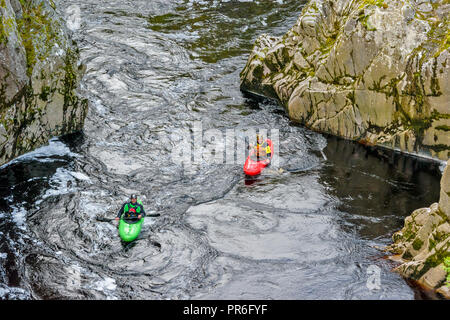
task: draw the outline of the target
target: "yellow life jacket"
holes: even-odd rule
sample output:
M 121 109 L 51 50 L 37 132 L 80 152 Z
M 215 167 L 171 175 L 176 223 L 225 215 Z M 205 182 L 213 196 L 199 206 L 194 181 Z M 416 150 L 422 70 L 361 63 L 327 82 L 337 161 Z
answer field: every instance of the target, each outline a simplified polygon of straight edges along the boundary
M 266 142 L 261 143 L 263 144 L 256 144 L 255 149 L 257 155 L 261 153 L 265 150 L 266 154 L 270 154 L 271 153 L 271 149 L 268 143 Z

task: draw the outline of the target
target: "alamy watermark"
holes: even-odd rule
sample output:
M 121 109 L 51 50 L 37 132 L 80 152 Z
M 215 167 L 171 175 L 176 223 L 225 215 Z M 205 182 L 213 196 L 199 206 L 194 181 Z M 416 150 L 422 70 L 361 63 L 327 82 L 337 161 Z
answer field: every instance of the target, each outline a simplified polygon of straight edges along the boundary
M 254 128 L 238 129 L 223 129 L 225 130 L 213 129 L 203 130 L 203 126 L 201 121 L 194 121 L 189 128 L 183 128 L 176 130 L 170 134 L 171 158 L 173 162 L 182 166 L 186 169 L 192 169 L 193 165 L 210 164 L 220 164 L 229 165 L 244 164 L 249 153 L 250 147 L 256 145 L 256 135 L 258 134 L 262 136 L 265 143 L 269 138 L 272 142 L 271 155 L 272 153 L 271 166 L 275 168 L 279 167 L 279 129 Z
M 370 290 L 380 290 L 381 288 L 381 268 L 375 265 L 370 265 L 367 269 L 367 271 L 366 271 L 369 276 L 366 282 L 366 287 Z
M 73 265 L 65 267 L 66 274 L 67 274 L 66 284 L 66 288 L 69 290 L 77 290 L 81 288 L 81 269 L 82 268 L 77 265 Z
M 65 11 L 66 26 L 70 29 L 70 30 L 75 31 L 79 29 L 81 25 L 81 11 L 79 6 L 77 5 L 70 5 Z

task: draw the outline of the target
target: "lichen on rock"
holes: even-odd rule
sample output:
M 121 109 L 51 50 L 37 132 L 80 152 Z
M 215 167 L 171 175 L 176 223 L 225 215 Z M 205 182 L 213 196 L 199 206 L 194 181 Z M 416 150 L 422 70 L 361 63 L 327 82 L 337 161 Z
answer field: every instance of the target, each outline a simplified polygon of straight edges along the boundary
M 45 0 L 0 0 L 0 11 L 2 15 L 0 34 L 0 165 L 47 142 L 50 137 L 82 130 L 88 107 L 87 100 L 79 97 L 77 93 L 78 86 L 84 71 L 84 66 L 79 63 L 79 54 L 76 44 L 72 42 L 62 20 L 58 15 L 53 4 Z
M 315 130 L 373 145 L 378 145 L 411 153 L 448 160 L 450 148 L 450 134 L 441 128 L 450 127 L 450 91 L 449 18 L 450 4 L 446 1 L 409 1 L 379 0 L 375 1 L 361 0 L 311 0 L 304 8 L 295 25 L 282 37 L 261 35 L 256 41 L 247 63 L 241 74 L 241 90 L 276 98 L 285 106 L 291 119 Z

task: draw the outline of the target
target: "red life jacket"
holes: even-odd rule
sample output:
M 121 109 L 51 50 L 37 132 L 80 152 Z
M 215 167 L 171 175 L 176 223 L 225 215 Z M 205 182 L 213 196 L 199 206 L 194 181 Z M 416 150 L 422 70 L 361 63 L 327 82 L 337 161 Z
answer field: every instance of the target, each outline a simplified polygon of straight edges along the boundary
M 127 216 L 131 217 L 135 217 L 137 216 L 136 211 L 136 209 L 134 208 L 130 208 L 127 213 Z

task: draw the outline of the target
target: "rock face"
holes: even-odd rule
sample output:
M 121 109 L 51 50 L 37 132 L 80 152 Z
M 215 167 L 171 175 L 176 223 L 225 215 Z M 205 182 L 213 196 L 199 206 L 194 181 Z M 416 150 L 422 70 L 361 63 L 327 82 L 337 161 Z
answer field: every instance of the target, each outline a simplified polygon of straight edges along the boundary
M 388 247 L 387 250 L 396 254 L 393 259 L 402 261 L 403 263 L 395 269 L 404 276 L 416 280 L 421 284 L 429 288 L 435 289 L 450 300 L 450 288 L 445 284 L 447 273 L 444 269 L 444 259 L 450 256 L 450 160 L 449 160 L 443 174 L 441 181 L 441 191 L 439 203 L 434 203 L 428 208 L 423 208 L 416 210 L 409 216 L 405 220 L 405 224 L 403 229 L 393 235 L 394 244 Z
M 304 8 L 296 24 L 282 37 L 261 36 L 257 39 L 247 64 L 241 74 L 241 90 L 276 98 L 285 106 L 291 119 L 315 130 L 366 143 L 446 160 L 450 157 L 450 57 L 449 50 L 450 40 L 449 21 L 450 3 L 445 0 L 422 1 L 370 0 L 311 0 Z
M 0 0 L 1 23 L 0 28 L 0 165 L 47 142 L 53 136 L 70 133 L 82 129 L 87 111 L 87 100 L 81 99 L 76 94 L 79 82 L 84 72 L 84 66 L 78 64 L 79 52 L 71 41 L 62 21 L 58 16 L 55 10 L 55 6 L 51 0 Z

